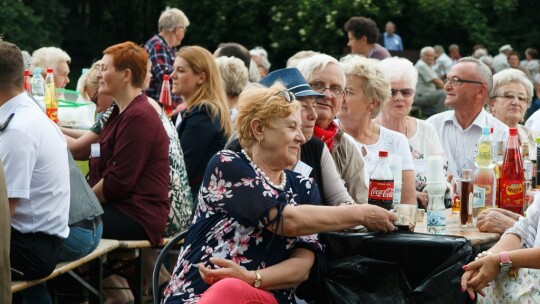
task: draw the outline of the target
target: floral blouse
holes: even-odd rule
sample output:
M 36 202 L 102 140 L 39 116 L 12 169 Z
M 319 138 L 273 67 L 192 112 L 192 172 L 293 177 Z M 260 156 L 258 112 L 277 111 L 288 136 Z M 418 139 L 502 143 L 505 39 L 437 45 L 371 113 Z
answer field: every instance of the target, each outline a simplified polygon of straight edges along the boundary
M 264 176 L 257 172 L 254 166 L 243 154 L 227 150 L 223 150 L 214 155 L 207 167 L 199 194 L 197 208 L 191 225 L 170 282 L 165 291 L 165 303 L 196 303 L 204 291 L 210 286 L 203 281 L 196 265 L 202 263 L 210 265 L 209 258 L 214 256 L 231 260 L 249 270 L 262 269 L 279 263 L 287 259 L 294 248 L 305 248 L 315 251 L 323 250 L 316 235 L 293 237 L 280 236 L 267 229 L 271 225 L 282 220 L 281 213 L 286 205 L 311 204 L 319 205 L 320 199 L 317 188 L 312 179 L 287 170 L 285 174 L 287 179 L 285 189 L 281 191 L 269 185 Z M 294 289 L 270 290 L 279 303 L 295 303 Z M 269 210 L 276 207 L 279 213 L 274 220 L 269 220 Z

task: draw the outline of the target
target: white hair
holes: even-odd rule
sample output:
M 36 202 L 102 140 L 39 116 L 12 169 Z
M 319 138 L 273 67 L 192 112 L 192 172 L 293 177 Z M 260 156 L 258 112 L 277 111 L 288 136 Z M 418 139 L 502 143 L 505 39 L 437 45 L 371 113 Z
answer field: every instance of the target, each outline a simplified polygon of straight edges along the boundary
M 418 79 L 418 71 L 414 66 L 412 62 L 405 58 L 394 57 L 390 57 L 381 61 L 381 65 L 386 74 L 390 78 L 390 82 L 394 82 L 403 81 L 407 82 L 411 86 L 409 87 L 415 90 Z
M 70 56 L 66 52 L 59 48 L 55 47 L 43 47 L 33 52 L 32 57 L 32 65 L 31 69 L 38 67 L 42 69 L 42 71 L 46 70 L 47 68 L 51 68 L 56 69 L 58 63 L 65 62 L 69 64 L 71 60 Z
M 190 25 L 189 19 L 187 17 L 180 9 L 167 7 L 161 14 L 158 21 L 158 30 L 161 31 L 173 32 L 177 27 L 181 27 L 185 29 Z
M 261 59 L 260 62 L 263 68 L 267 70 L 270 69 L 271 65 L 268 59 L 268 54 L 266 50 L 263 48 L 258 46 L 250 50 L 250 55 L 253 56 L 259 57 Z
M 533 84 L 526 75 L 522 71 L 517 69 L 510 68 L 501 71 L 497 73 L 493 76 L 493 88 L 490 95 L 492 99 L 494 95 L 499 95 L 503 92 L 499 92 L 499 87 L 507 84 L 514 83 L 522 84 L 525 88 L 528 99 L 528 105 L 530 105 L 532 101 L 533 93 Z
M 342 74 L 342 88 L 344 88 L 346 80 L 344 72 L 339 63 L 335 58 L 330 56 L 326 54 L 316 54 L 312 56 L 305 58 L 299 61 L 297 67 L 305 78 L 308 83 L 319 76 L 314 74 L 314 72 L 322 72 L 328 64 L 335 64 L 339 67 Z
M 222 56 L 215 59 L 218 69 L 220 73 L 221 79 L 225 89 L 228 96 L 238 96 L 242 91 L 246 85 L 248 81 L 248 70 L 242 60 L 235 57 L 230 57 Z

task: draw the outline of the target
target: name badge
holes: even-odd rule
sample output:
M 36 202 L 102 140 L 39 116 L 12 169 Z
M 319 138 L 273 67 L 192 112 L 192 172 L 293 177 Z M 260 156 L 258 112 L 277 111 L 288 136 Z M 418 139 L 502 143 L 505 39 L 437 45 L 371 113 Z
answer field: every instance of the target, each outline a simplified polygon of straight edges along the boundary
M 94 143 L 92 144 L 91 145 L 91 152 L 90 157 L 92 158 L 96 158 L 100 157 L 100 144 L 98 143 Z
M 302 175 L 306 177 L 309 177 L 310 173 L 314 169 L 302 161 L 298 161 L 295 166 L 293 170 L 293 171 Z

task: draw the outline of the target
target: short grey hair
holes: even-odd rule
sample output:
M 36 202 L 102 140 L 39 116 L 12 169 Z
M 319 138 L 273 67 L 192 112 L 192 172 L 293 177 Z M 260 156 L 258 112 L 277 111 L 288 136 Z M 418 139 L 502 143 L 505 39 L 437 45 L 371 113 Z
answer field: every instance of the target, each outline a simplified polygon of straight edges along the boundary
M 24 50 L 22 51 L 21 51 L 23 58 L 24 64 L 24 68 L 25 70 L 29 70 L 31 69 L 32 61 L 32 57 L 29 53 L 28 51 Z M 1 39 L 0 39 L 1 42 L 3 40 Z
M 449 44 L 448 50 L 460 49 L 458 48 L 460 47 L 456 44 L 451 44 L 450 46 Z
M 243 61 L 235 57 L 229 57 L 223 56 L 215 59 L 218 69 L 220 73 L 221 79 L 225 89 L 228 96 L 238 96 L 242 91 L 248 82 L 248 71 Z
M 445 52 L 445 50 L 443 46 L 439 45 L 435 45 L 434 48 L 435 51 L 441 54 L 444 54 Z
M 498 91 L 500 87 L 507 84 L 514 83 L 522 84 L 525 88 L 528 99 L 528 106 L 530 106 L 532 101 L 533 93 L 533 84 L 526 75 L 523 71 L 516 69 L 510 68 L 501 71 L 497 73 L 493 77 L 493 88 L 490 95 L 490 98 L 494 98 L 495 95 L 499 95 L 503 92 Z
M 43 72 L 48 68 L 56 69 L 58 63 L 62 62 L 71 63 L 71 59 L 69 55 L 63 50 L 59 48 L 55 47 L 45 47 L 35 50 L 32 54 L 32 70 L 37 67 L 41 68 Z
M 478 59 L 468 56 L 470 57 L 464 57 L 459 60 L 458 63 L 463 63 L 470 62 L 475 64 L 476 68 L 475 67 L 475 72 L 481 79 L 481 81 L 487 85 L 488 92 L 491 92 L 493 87 L 493 75 L 490 68 L 484 63 Z
M 429 51 L 434 52 L 434 48 L 430 46 L 427 46 L 425 47 L 420 50 L 420 55 L 422 56 L 426 55 L 424 54 Z
M 374 100 L 379 101 L 378 106 L 374 107 L 371 112 L 371 118 L 375 118 L 379 114 L 380 110 L 390 98 L 391 94 L 391 86 L 390 81 L 383 69 L 379 60 L 368 58 L 354 54 L 350 54 L 342 58 L 340 61 L 346 76 L 355 76 L 362 79 L 362 91 L 367 100 Z
M 392 82 L 406 81 L 409 84 L 410 88 L 415 89 L 418 79 L 418 71 L 414 66 L 412 62 L 405 58 L 394 57 L 390 57 L 381 61 L 381 65 L 384 71 L 389 78 L 391 83 Z
M 320 75 L 314 75 L 315 72 L 322 72 L 328 64 L 335 64 L 339 67 L 342 72 L 342 88 L 344 88 L 346 80 L 345 75 L 341 66 L 337 60 L 333 57 L 326 54 L 317 54 L 310 57 L 300 60 L 297 67 L 308 83 Z
M 250 50 L 250 55 L 252 56 L 256 56 L 262 59 L 260 63 L 264 69 L 270 69 L 271 65 L 268 59 L 268 54 L 266 50 L 264 48 L 260 47 L 256 47 Z
M 297 67 L 300 61 L 306 58 L 308 58 L 317 54 L 319 54 L 320 53 L 315 51 L 309 50 L 303 50 L 296 53 L 287 60 L 286 67 L 288 68 Z
M 260 73 L 258 69 L 257 64 L 251 59 L 250 58 L 250 63 L 248 71 L 248 77 L 250 82 L 259 82 L 261 79 Z
M 180 27 L 186 29 L 190 24 L 189 20 L 185 14 L 181 10 L 174 8 L 167 7 L 161 14 L 158 21 L 158 30 L 161 31 L 173 32 L 177 27 Z

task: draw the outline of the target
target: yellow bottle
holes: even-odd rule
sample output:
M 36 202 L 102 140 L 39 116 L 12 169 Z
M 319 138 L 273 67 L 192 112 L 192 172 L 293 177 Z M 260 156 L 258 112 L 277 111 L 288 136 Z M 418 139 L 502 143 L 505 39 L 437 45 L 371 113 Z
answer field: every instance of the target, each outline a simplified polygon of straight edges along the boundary
M 49 118 L 56 123 L 58 123 L 58 102 L 55 85 L 52 67 L 47 69 L 45 96 L 44 101 L 46 108 L 46 113 Z

